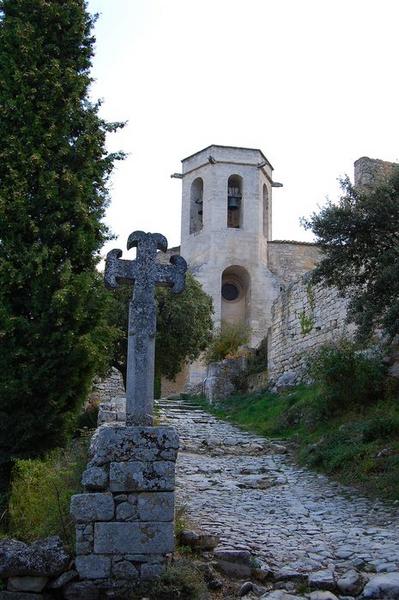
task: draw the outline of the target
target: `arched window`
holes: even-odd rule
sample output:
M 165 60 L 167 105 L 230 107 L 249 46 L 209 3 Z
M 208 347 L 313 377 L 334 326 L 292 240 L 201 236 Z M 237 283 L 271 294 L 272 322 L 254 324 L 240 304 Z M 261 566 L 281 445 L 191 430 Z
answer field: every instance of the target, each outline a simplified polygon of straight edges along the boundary
M 237 175 L 233 175 L 228 178 L 227 195 L 227 226 L 230 228 L 238 228 L 242 226 L 242 178 Z
M 266 184 L 264 184 L 263 187 L 263 233 L 264 237 L 268 238 L 269 232 L 269 199 L 268 190 Z
M 190 197 L 190 234 L 197 232 L 201 230 L 203 226 L 203 181 L 201 177 L 197 177 L 193 182 L 191 186 Z

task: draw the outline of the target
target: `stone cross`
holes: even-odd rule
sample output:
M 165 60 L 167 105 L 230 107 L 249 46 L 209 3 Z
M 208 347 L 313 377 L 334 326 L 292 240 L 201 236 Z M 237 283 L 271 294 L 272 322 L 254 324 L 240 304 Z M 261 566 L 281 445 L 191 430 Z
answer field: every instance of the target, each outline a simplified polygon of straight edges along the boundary
M 153 425 L 153 416 L 154 361 L 155 355 L 156 313 L 155 286 L 159 285 L 170 286 L 173 293 L 180 293 L 184 290 L 187 265 L 185 259 L 177 254 L 170 257 L 170 264 L 162 264 L 156 261 L 157 250 L 167 251 L 167 239 L 159 233 L 146 233 L 142 231 L 135 231 L 128 237 L 127 250 L 137 246 L 137 256 L 135 260 L 121 260 L 122 252 L 119 248 L 112 250 L 107 254 L 105 269 L 105 285 L 109 288 L 113 289 L 123 282 L 134 283 L 133 294 L 129 309 L 126 403 L 126 425 Z

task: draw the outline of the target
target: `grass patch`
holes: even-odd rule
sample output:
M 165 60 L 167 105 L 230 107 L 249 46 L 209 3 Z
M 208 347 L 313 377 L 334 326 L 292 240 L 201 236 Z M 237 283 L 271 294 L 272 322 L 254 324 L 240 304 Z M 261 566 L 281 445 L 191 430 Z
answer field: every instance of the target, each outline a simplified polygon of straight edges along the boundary
M 69 513 L 70 498 L 73 494 L 81 492 L 82 488 L 80 481 L 82 472 L 86 467 L 89 437 L 83 437 L 73 441 L 67 448 L 55 450 L 43 459 L 25 460 L 15 461 L 12 477 L 7 516 L 7 526 L 4 532 L 8 537 L 13 537 L 26 542 L 30 542 L 51 535 L 59 535 L 68 548 L 73 549 L 74 545 L 74 524 Z
M 157 581 L 146 584 L 142 584 L 130 595 L 131 600 L 142 600 L 143 594 L 150 600 L 207 600 L 210 596 L 202 573 L 190 560 L 183 558 L 178 558 L 171 567 L 170 565 Z
M 399 500 L 399 401 L 396 395 L 384 399 L 374 404 L 350 404 L 332 409 L 328 400 L 323 395 L 323 390 L 318 386 L 301 386 L 279 395 L 270 393 L 233 396 L 211 407 L 203 398 L 190 400 L 216 416 L 231 422 L 247 430 L 264 436 L 294 441 L 292 446 L 299 463 L 332 476 L 344 483 L 356 486 L 369 495 L 390 500 Z
M 283 436 L 287 438 L 296 437 L 300 428 L 306 429 L 315 419 L 320 423 L 322 416 L 323 409 L 316 389 L 312 387 L 300 386 L 289 393 L 279 395 L 266 392 L 261 394 L 245 395 L 234 395 L 225 400 L 213 405 L 208 404 L 205 398 L 201 397 L 190 398 L 190 402 L 199 406 L 218 417 L 238 425 L 249 431 L 266 436 Z

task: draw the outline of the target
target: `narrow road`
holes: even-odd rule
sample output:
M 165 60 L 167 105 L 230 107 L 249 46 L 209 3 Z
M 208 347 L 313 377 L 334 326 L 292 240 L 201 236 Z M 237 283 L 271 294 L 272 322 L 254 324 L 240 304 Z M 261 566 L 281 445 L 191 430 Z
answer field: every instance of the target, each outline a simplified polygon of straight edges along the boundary
M 176 427 L 180 434 L 181 444 L 177 469 L 177 488 L 178 502 L 185 505 L 190 519 L 204 532 L 220 535 L 222 547 L 234 549 L 247 549 L 282 574 L 308 573 L 326 567 L 356 567 L 366 571 L 391 572 L 399 570 L 399 511 L 379 501 L 373 502 L 354 491 L 330 480 L 326 477 L 296 466 L 287 455 L 283 445 L 245 432 L 204 412 L 186 402 L 162 400 L 160 404 L 162 422 Z

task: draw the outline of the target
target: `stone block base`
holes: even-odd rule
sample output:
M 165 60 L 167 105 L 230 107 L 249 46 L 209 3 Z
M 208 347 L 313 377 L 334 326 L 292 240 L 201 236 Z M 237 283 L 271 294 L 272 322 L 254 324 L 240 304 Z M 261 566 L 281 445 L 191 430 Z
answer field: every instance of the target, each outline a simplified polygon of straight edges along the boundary
M 159 576 L 163 571 L 174 549 L 174 515 L 175 463 L 178 447 L 178 435 L 172 427 L 133 427 L 115 423 L 102 425 L 94 434 L 90 449 L 90 461 L 81 479 L 87 492 L 71 497 L 71 513 L 76 523 L 76 566 L 80 579 L 86 585 L 74 584 L 75 588 L 93 589 L 133 580 L 148 580 Z

